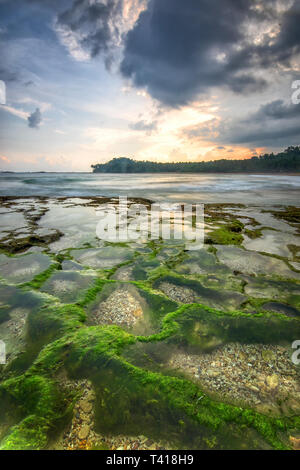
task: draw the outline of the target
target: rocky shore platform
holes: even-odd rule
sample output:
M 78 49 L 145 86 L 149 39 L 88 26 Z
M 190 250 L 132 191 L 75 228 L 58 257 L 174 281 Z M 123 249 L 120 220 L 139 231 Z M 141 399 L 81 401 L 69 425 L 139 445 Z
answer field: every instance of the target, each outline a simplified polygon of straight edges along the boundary
M 187 250 L 184 240 L 151 240 L 146 237 L 126 242 L 103 241 L 97 237 L 98 211 L 105 206 L 119 210 L 116 198 L 27 198 L 1 197 L 0 202 L 0 340 L 5 344 L 6 362 L 0 365 L 0 449 L 132 450 L 193 449 L 300 449 L 300 368 L 296 342 L 300 340 L 300 208 L 289 206 L 260 207 L 237 204 L 205 204 L 204 245 L 196 250 Z M 129 207 L 142 203 L 148 207 L 151 201 L 128 199 Z M 173 220 L 174 230 L 179 222 Z

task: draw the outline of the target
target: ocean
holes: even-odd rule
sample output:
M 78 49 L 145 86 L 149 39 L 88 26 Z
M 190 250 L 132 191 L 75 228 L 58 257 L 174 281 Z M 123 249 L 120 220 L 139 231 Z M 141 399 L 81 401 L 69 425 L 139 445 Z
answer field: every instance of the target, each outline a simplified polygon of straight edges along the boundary
M 47 196 L 52 197 L 75 196 L 100 196 L 115 197 L 120 196 L 141 197 L 156 201 L 196 202 L 201 203 L 219 203 L 224 202 L 250 204 L 271 204 L 298 205 L 300 192 L 300 176 L 294 175 L 234 174 L 120 174 L 67 173 L 0 173 L 0 196 Z

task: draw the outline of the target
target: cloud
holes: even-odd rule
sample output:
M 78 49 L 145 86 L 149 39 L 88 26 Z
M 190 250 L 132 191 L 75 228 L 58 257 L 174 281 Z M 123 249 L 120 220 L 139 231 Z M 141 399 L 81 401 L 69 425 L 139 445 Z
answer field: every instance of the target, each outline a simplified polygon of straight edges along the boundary
M 235 144 L 254 144 L 257 146 L 271 146 L 273 145 L 283 147 L 281 146 L 291 145 L 291 144 L 295 145 L 299 144 L 300 128 L 300 124 L 294 124 L 282 127 L 277 125 L 275 126 L 269 126 L 263 129 L 254 125 L 252 129 L 241 129 L 237 128 L 231 132 L 231 136 L 230 141 Z
M 28 119 L 28 125 L 30 128 L 34 128 L 38 129 L 42 121 L 42 115 L 39 108 L 36 108 L 36 110 L 28 116 L 27 121 Z
M 186 127 L 182 132 L 182 137 L 195 141 L 203 139 L 208 139 L 216 143 L 219 142 L 223 144 L 234 145 L 245 144 L 258 147 L 272 146 L 279 147 L 287 145 L 298 145 L 300 138 L 300 105 L 294 105 L 280 100 L 276 100 L 260 106 L 258 110 L 243 117 L 228 119 L 214 118 L 200 124 Z
M 300 105 L 295 105 L 290 103 L 286 103 L 282 100 L 276 100 L 263 105 L 255 112 L 244 118 L 230 124 L 228 128 L 224 125 L 225 133 L 230 136 L 233 143 L 253 143 L 260 146 L 272 145 L 272 143 L 284 141 L 283 145 L 295 144 L 299 144 L 300 136 Z
M 18 80 L 18 73 L 14 71 L 8 70 L 2 66 L 1 68 L 0 66 L 0 79 L 7 83 L 12 82 L 14 82 Z
M 0 108 L 8 112 L 13 115 L 18 117 L 24 120 L 27 120 L 28 118 L 28 112 L 27 114 L 24 110 L 15 108 L 15 107 L 7 105 L 3 106 Z
M 58 16 L 57 24 L 76 35 L 78 44 L 84 50 L 88 50 L 91 56 L 94 57 L 101 53 L 108 53 L 111 44 L 113 39 L 114 35 L 118 34 L 117 28 L 112 19 L 119 13 L 121 0 L 110 0 L 106 3 L 103 2 L 90 4 L 89 0 L 76 0 L 70 8 L 66 10 Z
M 299 27 L 299 7 L 296 7 L 297 2 L 284 2 L 280 0 L 241 0 L 237 2 L 232 0 L 177 0 L 149 0 L 148 8 L 140 14 L 138 21 L 126 37 L 124 55 L 120 68 L 124 77 L 131 79 L 136 87 L 146 88 L 150 95 L 165 105 L 175 107 L 191 102 L 201 93 L 206 93 L 213 87 L 227 87 L 236 93 L 259 92 L 267 86 L 267 81 L 261 72 L 265 68 L 271 68 L 283 63 L 290 65 L 300 48 Z
M 106 65 L 109 68 L 113 60 L 115 49 L 121 46 L 123 36 L 133 25 L 138 17 L 141 10 L 146 6 L 147 0 L 100 0 L 92 2 L 89 0 L 75 0 L 70 6 L 57 16 L 55 26 L 55 30 L 61 41 L 68 49 L 71 55 L 78 61 L 86 60 L 101 55 L 104 57 Z
M 261 106 L 257 113 L 251 116 L 250 120 L 258 120 L 263 121 L 261 120 L 272 118 L 270 119 L 275 119 L 279 120 L 284 119 L 290 119 L 300 117 L 300 106 L 289 103 L 286 103 L 282 100 L 276 100 Z
M 133 130 L 140 131 L 144 131 L 150 134 L 151 133 L 157 129 L 157 126 L 158 122 L 156 121 L 148 122 L 144 120 L 141 120 L 134 123 L 129 124 L 129 128 Z

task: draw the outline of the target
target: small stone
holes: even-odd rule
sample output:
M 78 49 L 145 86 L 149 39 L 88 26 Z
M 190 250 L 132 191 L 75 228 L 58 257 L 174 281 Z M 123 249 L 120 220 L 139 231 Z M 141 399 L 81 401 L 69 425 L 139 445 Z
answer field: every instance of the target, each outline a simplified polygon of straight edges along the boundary
M 250 385 L 247 387 L 253 391 L 258 393 L 259 392 L 259 388 L 257 388 L 257 387 L 253 385 Z
M 211 369 L 208 369 L 206 373 L 207 376 L 210 377 L 216 377 L 220 375 L 220 372 L 219 371 L 215 371 Z
M 84 401 L 80 403 L 80 408 L 86 413 L 88 413 L 92 411 L 92 403 L 91 403 L 87 401 Z
M 267 362 L 274 360 L 275 360 L 275 354 L 270 350 L 266 350 L 262 351 L 262 358 Z
M 294 450 L 300 450 L 300 438 L 295 438 L 297 437 L 290 436 L 290 442 Z
M 277 388 L 279 384 L 279 380 L 277 375 L 275 374 L 274 374 L 270 376 L 267 376 L 266 381 L 267 384 L 270 389 L 273 390 Z
M 89 426 L 85 425 L 79 430 L 78 435 L 79 439 L 82 440 L 86 439 L 88 437 L 90 430 Z

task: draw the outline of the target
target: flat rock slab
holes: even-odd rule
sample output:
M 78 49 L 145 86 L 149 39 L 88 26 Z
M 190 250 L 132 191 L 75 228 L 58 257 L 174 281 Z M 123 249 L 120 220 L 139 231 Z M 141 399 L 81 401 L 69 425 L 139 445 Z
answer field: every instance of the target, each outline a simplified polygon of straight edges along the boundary
M 266 310 L 283 314 L 287 316 L 296 317 L 300 317 L 300 311 L 297 309 L 288 305 L 280 303 L 273 302 L 270 302 L 263 304 L 262 307 L 265 311 Z
M 26 225 L 26 221 L 22 213 L 20 212 L 8 211 L 5 213 L 1 213 L 1 219 L 0 236 L 1 238 L 6 234 L 13 230 L 18 229 L 21 227 L 25 227 Z
M 193 303 L 198 303 L 207 305 L 224 311 L 229 310 L 237 310 L 246 299 L 246 297 L 242 294 L 235 292 L 223 290 L 216 290 L 204 287 L 199 284 L 199 289 L 196 290 L 187 286 L 179 285 L 164 281 L 158 284 L 158 288 L 163 292 L 171 299 L 177 302 L 188 304 Z
M 261 298 L 272 299 L 276 301 L 280 300 L 287 301 L 293 305 L 296 305 L 300 298 L 300 285 L 290 281 L 278 281 L 267 279 L 263 277 L 259 277 L 243 276 L 243 278 L 246 283 L 244 290 L 246 294 L 252 297 Z
M 178 273 L 183 274 L 219 274 L 224 275 L 232 273 L 228 266 L 217 262 L 216 258 L 213 254 L 208 252 L 204 249 L 196 251 L 195 253 L 189 255 L 187 259 L 176 267 L 175 269 Z
M 49 278 L 45 283 L 41 289 L 41 291 L 52 295 L 58 298 L 61 302 L 68 303 L 72 303 L 76 302 L 83 293 L 86 290 L 93 286 L 93 282 L 95 281 L 95 276 L 88 274 L 82 274 L 78 272 L 74 271 L 58 271 Z
M 0 276 L 8 281 L 13 283 L 18 284 L 29 282 L 36 276 L 49 268 L 51 264 L 51 259 L 47 255 L 39 253 L 34 253 L 28 255 L 13 257 L 8 257 L 4 255 L 1 255 L 0 260 Z
M 233 271 L 249 274 L 272 276 L 282 276 L 288 279 L 300 279 L 300 273 L 297 273 L 291 270 L 284 261 L 273 257 L 249 251 L 233 246 L 225 246 L 217 245 L 217 255 L 220 261 L 229 267 Z
M 299 237 L 289 233 L 280 232 L 271 230 L 263 230 L 262 237 L 254 239 L 245 238 L 243 245 L 247 250 L 251 250 L 260 252 L 264 252 L 281 256 L 293 260 L 293 253 L 289 250 L 288 245 L 299 245 Z
M 109 246 L 98 249 L 92 249 L 72 250 L 71 254 L 77 262 L 78 262 L 82 265 L 97 269 L 110 269 L 123 263 L 130 260 L 133 256 L 133 251 L 129 248 L 125 247 L 113 246 Z
M 62 264 L 62 270 L 65 271 L 80 271 L 84 269 L 81 265 L 71 260 L 64 260 Z

